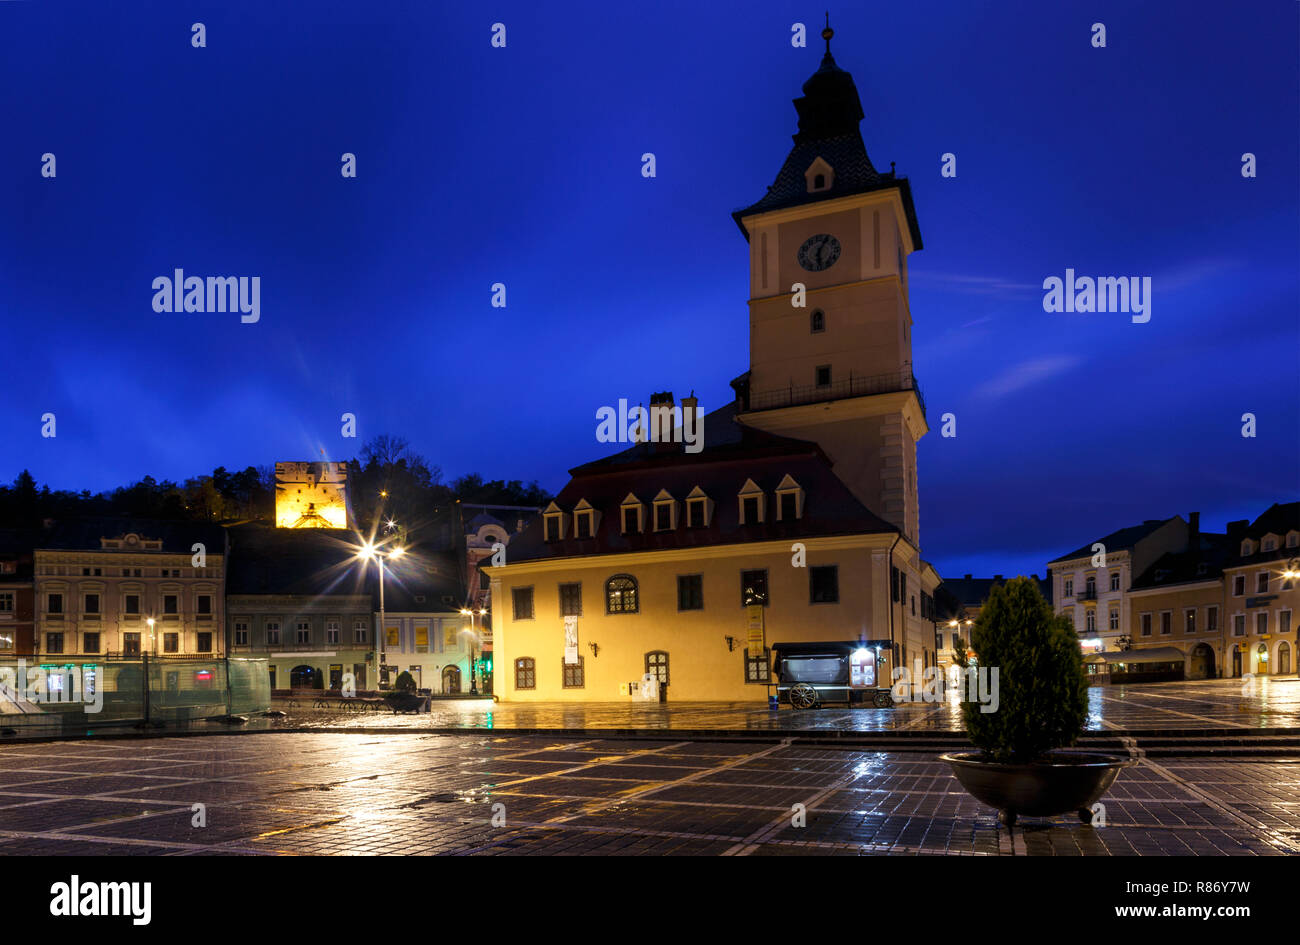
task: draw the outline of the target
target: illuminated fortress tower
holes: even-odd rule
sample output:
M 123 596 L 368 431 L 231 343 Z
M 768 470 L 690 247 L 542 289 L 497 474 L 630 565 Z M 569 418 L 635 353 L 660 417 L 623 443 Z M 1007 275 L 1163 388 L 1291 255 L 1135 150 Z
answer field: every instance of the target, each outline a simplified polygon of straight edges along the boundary
M 347 462 L 277 462 L 275 467 L 276 479 L 276 526 L 283 528 L 347 528 L 353 525 L 347 500 Z

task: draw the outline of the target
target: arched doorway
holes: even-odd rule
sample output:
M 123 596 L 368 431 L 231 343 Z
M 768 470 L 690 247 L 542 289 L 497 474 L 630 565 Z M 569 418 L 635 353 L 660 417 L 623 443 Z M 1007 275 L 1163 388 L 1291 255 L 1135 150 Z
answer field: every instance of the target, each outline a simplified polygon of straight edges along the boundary
M 1261 642 L 1256 649 L 1255 658 L 1255 674 L 1261 676 L 1268 675 L 1270 671 L 1268 647 L 1266 643 Z
M 305 664 L 294 667 L 290 672 L 290 689 L 323 689 L 323 681 L 322 674 L 314 667 Z
M 442 673 L 442 692 L 445 694 L 459 694 L 461 691 L 461 672 L 458 666 L 451 665 L 443 668 Z
M 1207 643 L 1198 643 L 1191 652 L 1189 679 L 1215 679 L 1215 662 L 1213 649 Z
M 1291 650 L 1288 641 L 1281 641 L 1278 648 L 1277 663 L 1277 674 L 1290 674 L 1292 670 L 1291 667 Z

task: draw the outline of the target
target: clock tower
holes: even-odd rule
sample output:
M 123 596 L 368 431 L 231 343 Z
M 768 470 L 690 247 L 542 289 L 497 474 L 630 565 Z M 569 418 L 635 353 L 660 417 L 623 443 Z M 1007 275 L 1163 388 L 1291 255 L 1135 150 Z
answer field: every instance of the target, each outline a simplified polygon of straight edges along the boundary
M 831 57 L 829 25 L 823 33 L 827 48 L 819 69 L 802 87 L 803 96 L 793 101 L 799 118 L 793 146 L 773 184 L 759 201 L 732 214 L 750 244 L 750 370 L 734 382 L 741 422 L 770 432 L 817 442 L 833 463 L 835 472 L 868 508 L 898 527 L 918 547 L 916 441 L 928 431 L 923 400 L 913 374 L 906 259 L 922 245 L 908 179 L 877 171 L 868 157 L 858 125 L 864 116 L 854 80 Z

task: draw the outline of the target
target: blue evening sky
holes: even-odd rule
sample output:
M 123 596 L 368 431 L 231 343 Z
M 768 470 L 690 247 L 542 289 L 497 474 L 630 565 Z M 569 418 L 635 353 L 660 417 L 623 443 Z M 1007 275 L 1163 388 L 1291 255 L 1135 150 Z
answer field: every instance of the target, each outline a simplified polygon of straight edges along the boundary
M 667 389 L 717 408 L 747 364 L 747 246 L 728 213 L 761 197 L 789 150 L 799 86 L 819 65 L 823 6 L 783 2 L 697 3 L 173 2 L 0 2 L 0 293 L 5 358 L 0 416 L 0 481 L 26 468 L 52 487 L 103 490 L 147 475 L 172 479 L 283 459 L 348 458 L 374 433 L 400 434 L 451 477 L 468 471 L 562 487 L 568 469 L 612 449 L 595 441 L 596 408 Z M 1046 560 L 1125 524 L 1199 509 L 1207 529 L 1300 494 L 1300 134 L 1299 4 L 1292 0 L 1239 2 L 918 2 L 832 8 L 835 59 L 855 77 L 866 115 L 862 131 L 875 166 L 910 177 L 926 249 L 910 258 L 915 363 L 933 430 L 919 445 L 922 547 L 943 574 L 1042 572 Z M 246 326 L 236 314 L 155 314 L 150 282 L 178 267 L 188 274 L 261 276 L 261 321 Z M 1042 281 L 1071 267 L 1080 274 L 1151 276 L 1154 296 L 1149 324 L 1118 314 L 1045 314 Z M 357 154 L 358 179 L 340 177 L 341 153 Z M 808 24 L 808 48 L 791 48 L 792 23 Z M 356 414 L 358 440 L 340 437 L 342 413 Z M 658 177 L 642 179 L 640 155 L 655 152 Z M 940 177 L 942 153 L 957 154 L 957 178 Z M 1241 177 L 1242 152 L 1257 155 L 1258 178 Z M 939 416 L 956 414 L 957 437 L 940 438 Z M 207 48 L 191 48 L 191 23 L 206 24 Z M 490 47 L 492 23 L 506 24 L 506 49 Z M 494 282 L 507 285 L 507 308 L 490 307 Z M 57 438 L 40 437 L 44 412 L 57 415 Z M 57 178 L 41 178 L 43 153 L 56 154 Z M 1094 21 L 1107 26 L 1107 48 L 1090 45 Z M 1241 437 L 1245 412 L 1257 415 L 1258 436 Z

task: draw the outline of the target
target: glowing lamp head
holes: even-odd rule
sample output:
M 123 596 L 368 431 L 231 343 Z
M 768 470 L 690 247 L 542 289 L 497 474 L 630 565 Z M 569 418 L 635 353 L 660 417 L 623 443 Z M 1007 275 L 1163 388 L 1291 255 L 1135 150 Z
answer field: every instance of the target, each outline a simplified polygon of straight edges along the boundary
M 361 548 L 358 553 L 358 557 L 369 561 L 375 557 L 375 548 L 373 544 L 367 541 Z
M 405 553 L 405 548 L 398 547 L 391 551 L 389 554 L 390 557 L 402 557 Z

